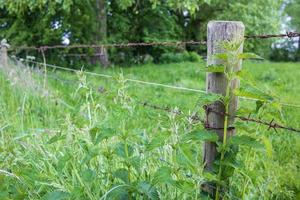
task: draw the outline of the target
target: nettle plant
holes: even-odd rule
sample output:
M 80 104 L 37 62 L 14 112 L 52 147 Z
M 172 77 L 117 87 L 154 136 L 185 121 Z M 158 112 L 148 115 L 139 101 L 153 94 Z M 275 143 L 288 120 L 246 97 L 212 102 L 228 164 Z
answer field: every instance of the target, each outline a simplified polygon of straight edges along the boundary
M 200 122 L 196 123 L 189 117 L 172 112 L 165 116 L 157 116 L 153 125 L 145 120 L 145 108 L 138 105 L 128 92 L 128 86 L 122 74 L 116 79 L 115 91 L 105 95 L 95 92 L 87 82 L 85 77 L 79 74 L 80 85 L 75 94 L 81 96 L 80 114 L 87 119 L 89 137 L 84 139 L 85 143 L 84 162 L 89 162 L 101 164 L 101 174 L 96 174 L 95 166 L 87 164 L 87 169 L 82 169 L 82 173 L 88 177 L 90 188 L 83 188 L 87 196 L 92 199 L 101 195 L 101 199 L 195 199 L 211 198 L 206 194 L 201 193 L 201 185 L 208 181 L 213 183 L 215 199 L 239 197 L 244 196 L 243 192 L 246 185 L 238 188 L 239 192 L 234 192 L 228 187 L 230 178 L 235 171 L 245 177 L 250 178 L 244 172 L 244 168 L 238 160 L 237 155 L 240 151 L 239 147 L 244 146 L 260 150 L 264 149 L 263 143 L 267 143 L 265 138 L 260 137 L 257 133 L 260 129 L 253 130 L 248 124 L 236 122 L 235 126 L 238 130 L 238 134 L 230 138 L 224 137 L 223 141 L 219 141 L 219 137 L 213 131 L 205 130 Z M 233 66 L 237 65 L 242 59 L 262 59 L 253 53 L 238 53 L 243 41 L 237 43 L 229 42 L 223 43 L 225 53 L 214 55 L 225 64 L 221 66 L 208 66 L 207 71 L 224 73 L 229 83 L 238 77 L 246 84 L 232 92 L 228 86 L 225 97 L 211 93 L 200 98 L 195 109 L 196 113 L 202 105 L 221 100 L 225 107 L 225 113 L 228 113 L 229 102 L 233 95 L 258 99 L 255 109 L 243 108 L 239 110 L 239 114 L 251 113 L 259 117 L 270 111 L 270 107 L 281 111 L 272 96 L 258 89 L 245 71 L 233 71 Z M 217 142 L 219 155 L 214 164 L 213 172 L 203 171 L 202 151 L 200 147 L 204 141 Z M 227 136 L 227 124 L 229 116 L 224 115 L 224 135 Z M 90 191 L 93 187 L 102 185 L 96 193 Z M 146 129 L 138 133 L 134 131 L 138 127 Z M 106 109 L 102 108 L 104 104 Z
M 242 69 L 236 70 L 241 61 L 245 59 L 262 59 L 261 57 L 253 53 L 240 53 L 240 48 L 242 48 L 243 40 L 238 41 L 225 41 L 220 44 L 225 51 L 224 53 L 216 54 L 214 56 L 215 58 L 220 60 L 223 65 L 211 66 L 207 66 L 207 72 L 224 73 L 227 81 L 226 94 L 222 96 L 215 94 L 209 94 L 209 96 L 204 98 L 207 100 L 211 100 L 210 104 L 217 101 L 222 102 L 224 109 L 224 123 L 223 136 L 221 140 L 218 137 L 216 133 L 209 133 L 216 136 L 205 141 L 216 142 L 218 154 L 214 164 L 213 169 L 210 173 L 210 185 L 213 189 L 211 196 L 217 200 L 220 199 L 230 199 L 236 197 L 240 198 L 242 196 L 244 199 L 245 194 L 244 190 L 239 193 L 231 191 L 229 181 L 235 171 L 246 177 L 251 181 L 251 177 L 243 172 L 243 164 L 237 160 L 237 155 L 239 152 L 240 146 L 244 146 L 261 151 L 261 150 L 266 151 L 269 156 L 272 151 L 270 141 L 265 137 L 261 135 L 258 135 L 260 125 L 251 125 L 237 121 L 233 124 L 234 128 L 238 129 L 238 133 L 228 138 L 229 123 L 229 119 L 237 114 L 248 116 L 253 116 L 258 117 L 272 115 L 273 119 L 282 120 L 282 113 L 281 106 L 271 94 L 264 92 L 258 88 L 248 72 Z M 256 104 L 255 108 L 242 107 L 238 109 L 237 113 L 230 113 L 230 102 L 234 96 L 256 100 Z M 232 82 L 237 80 L 235 79 L 240 79 L 243 85 L 238 88 L 232 90 Z
M 209 197 L 201 192 L 201 185 L 207 181 L 213 182 L 216 188 L 215 198 L 232 199 L 236 196 L 240 197 L 244 195 L 248 183 L 237 187 L 238 191 L 234 191 L 226 186 L 234 171 L 249 179 L 236 156 L 242 150 L 236 147 L 245 146 L 261 150 L 264 146 L 260 141 L 259 129 L 252 131 L 250 125 L 238 123 L 234 124 L 238 129 L 238 134 L 225 141 L 219 141 L 219 137 L 213 132 L 204 129 L 201 122 L 196 122 L 189 117 L 171 112 L 166 115 L 154 111 L 146 110 L 129 95 L 126 79 L 121 75 L 116 78 L 117 84 L 112 85 L 109 91 L 95 89 L 89 82 L 81 71 L 78 75 L 79 83 L 78 87 L 70 97 L 70 103 L 74 110 L 67 117 L 59 132 L 43 142 L 37 141 L 40 146 L 46 145 L 48 151 L 56 159 L 49 165 L 47 154 L 39 162 L 35 159 L 31 164 L 35 170 L 50 165 L 51 171 L 46 175 L 58 181 L 59 187 L 55 189 L 45 186 L 39 190 L 40 195 L 45 195 L 50 199 L 100 199 L 204 199 Z M 224 61 L 224 66 L 210 67 L 206 70 L 216 72 L 224 72 L 229 82 L 238 77 L 243 80 L 247 80 L 247 87 L 241 87 L 234 92 L 235 95 L 259 99 L 256 108 L 239 110 L 240 114 L 250 113 L 260 116 L 270 112 L 270 107 L 278 108 L 273 98 L 269 95 L 260 91 L 248 79 L 248 75 L 242 71 L 234 72 L 229 69 L 242 59 L 251 58 L 260 58 L 253 54 L 238 54 L 237 50 L 241 44 L 233 44 L 228 42 L 224 44 L 226 52 L 215 56 Z M 203 171 L 202 151 L 201 146 L 204 140 L 218 143 L 219 158 L 215 162 L 214 172 L 210 173 Z M 233 93 L 228 92 L 225 97 L 211 94 L 205 95 L 199 99 L 195 112 L 199 112 L 201 106 L 218 100 L 222 101 L 226 108 Z M 228 134 L 225 128 L 224 135 Z
M 186 124 L 180 122 L 185 121 L 175 113 L 171 113 L 163 119 L 157 118 L 160 122 L 150 128 L 142 127 L 146 129 L 138 133 L 133 130 L 138 129 L 139 123 L 148 123 L 144 116 L 145 110 L 143 109 L 140 113 L 138 104 L 135 99 L 129 96 L 126 81 L 122 74 L 116 78 L 117 83 L 110 93 L 105 95 L 97 93 L 88 82 L 83 74 L 79 73 L 79 86 L 72 97 L 77 100 L 81 116 L 86 119 L 84 131 L 88 130 L 89 137 L 81 138 L 76 133 L 76 136 L 84 148 L 81 154 L 83 164 L 79 166 L 74 166 L 84 178 L 87 183 L 82 185 L 83 195 L 91 199 L 101 196 L 100 199 L 171 199 L 195 197 L 199 196 L 199 183 L 204 179 L 200 176 L 202 169 L 198 167 L 201 163 L 201 150 L 196 148 L 198 144 L 186 142 L 193 136 L 189 134 L 182 134 L 182 131 L 186 130 Z M 106 103 L 105 109 L 99 109 L 104 102 Z M 96 168 L 101 168 L 101 173 L 97 174 Z M 97 187 L 97 193 L 92 192 L 92 188 Z

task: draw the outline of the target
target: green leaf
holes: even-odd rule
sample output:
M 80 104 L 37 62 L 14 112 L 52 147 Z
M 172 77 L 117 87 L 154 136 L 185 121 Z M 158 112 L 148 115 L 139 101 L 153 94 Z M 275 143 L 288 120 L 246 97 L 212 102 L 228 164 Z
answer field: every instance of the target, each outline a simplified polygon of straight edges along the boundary
M 66 135 L 62 135 L 62 133 L 60 132 L 58 133 L 47 141 L 47 144 L 52 144 L 58 141 L 66 139 Z
M 268 137 L 264 137 L 263 136 L 262 141 L 264 144 L 266 152 L 269 157 L 272 157 L 273 151 L 272 143 L 271 143 L 270 139 L 266 138 Z
M 93 144 L 95 144 L 95 145 L 101 142 L 102 140 L 111 138 L 112 137 L 116 135 L 116 131 L 112 129 L 108 128 L 101 128 L 95 127 L 93 128 L 89 131 L 91 140 L 92 140 Z
M 206 73 L 207 72 L 223 73 L 224 73 L 225 69 L 226 68 L 222 65 L 218 65 L 214 66 L 215 65 L 211 65 L 205 68 Z
M 248 88 L 243 87 L 239 87 L 241 88 L 234 90 L 234 94 L 237 96 L 243 97 L 250 98 L 263 101 L 273 101 L 274 99 L 273 97 L 255 88 L 251 87 L 246 87 Z
M 217 53 L 219 54 L 214 54 L 214 57 L 221 60 L 225 61 L 228 60 L 228 54 L 226 53 Z
M 239 145 L 246 146 L 259 150 L 263 149 L 264 145 L 263 145 L 254 138 L 249 136 L 243 135 L 240 136 L 236 135 L 231 137 L 230 138 L 230 143 L 234 144 L 235 145 Z
M 204 105 L 212 103 L 216 101 L 221 101 L 223 97 L 221 95 L 213 93 L 207 93 L 207 94 L 199 96 L 199 102 L 201 102 L 201 105 Z
M 89 183 L 93 181 L 93 179 L 94 181 L 96 177 L 96 173 L 95 171 L 90 169 L 88 169 L 84 170 L 82 173 L 81 171 L 81 176 L 84 181 Z
M 255 112 L 258 113 L 261 107 L 263 106 L 264 102 L 259 100 L 257 101 L 256 102 L 256 108 Z
M 73 186 L 70 190 L 71 190 L 70 192 L 71 196 L 70 194 L 71 197 L 67 200 L 72 199 L 84 199 L 85 197 L 84 198 L 85 194 L 85 187 L 83 187 L 79 185 L 77 185 Z
M 263 59 L 263 58 L 253 53 L 240 53 L 239 55 L 238 53 L 238 58 L 241 59 Z
M 176 160 L 177 164 L 178 164 L 193 171 L 195 170 L 196 164 L 195 160 L 197 159 L 195 154 L 196 154 L 193 146 L 187 143 L 183 144 L 179 144 L 176 153 Z
M 96 146 L 91 146 L 93 147 L 89 147 L 87 150 L 87 152 L 83 158 L 81 162 L 82 164 L 85 163 L 85 164 L 89 162 L 94 158 L 100 155 L 101 151 L 101 148 Z
M 90 135 L 90 137 L 93 143 L 95 144 L 96 142 L 96 140 L 98 136 L 99 128 L 97 127 L 93 127 L 95 128 L 90 129 L 89 133 Z
M 141 162 L 142 162 L 140 157 L 138 156 L 133 156 L 131 157 L 126 159 L 126 163 L 131 166 L 133 167 L 138 171 L 139 171 L 141 166 Z
M 105 195 L 100 198 L 101 199 L 121 200 L 128 200 L 129 198 L 129 185 L 115 185 L 107 191 L 109 191 L 110 192 L 106 193 L 106 197 Z
M 183 180 L 179 180 L 175 182 L 175 184 L 176 188 L 177 188 L 184 192 L 185 193 L 193 193 L 195 191 L 195 187 L 194 183 L 189 181 Z
M 43 198 L 43 200 L 64 200 L 68 198 L 69 196 L 69 194 L 65 192 L 61 191 L 55 191 L 51 192 L 48 192 Z
M 211 181 L 215 182 L 219 180 L 217 175 L 213 173 L 209 172 L 203 172 L 203 174 L 202 174 L 205 179 L 206 180 L 210 182 L 213 182 Z
M 60 173 L 66 165 L 67 163 L 72 157 L 69 153 L 66 153 L 66 154 L 59 158 L 57 165 L 57 169 Z
M 158 200 L 160 199 L 159 196 L 157 189 L 149 183 L 145 181 L 141 181 L 143 182 L 139 182 L 137 186 L 138 191 L 144 195 L 149 199 L 154 200 Z
M 212 131 L 202 130 L 197 130 L 190 133 L 186 134 L 185 135 L 183 138 L 183 141 L 191 140 L 194 141 L 208 141 L 215 142 L 219 140 L 219 138 L 217 134 L 216 133 Z
M 133 154 L 133 147 L 127 144 L 125 147 L 125 143 L 121 142 L 122 143 L 118 143 L 115 149 L 115 153 L 120 157 L 125 158 L 131 157 Z
M 159 135 L 156 135 L 151 141 L 151 142 L 146 145 L 147 152 L 148 151 L 150 151 L 156 148 L 164 146 L 165 143 L 168 138 L 169 138 L 170 134 L 168 133 L 163 133 Z
M 171 174 L 172 174 L 172 169 L 169 167 L 164 166 L 160 168 L 159 168 L 155 173 L 153 177 L 154 177 L 152 181 L 154 185 L 159 184 L 173 184 L 174 182 L 174 181 Z
M 234 123 L 234 127 L 238 129 L 239 130 L 248 132 L 252 133 L 250 132 L 255 132 L 255 127 L 251 124 L 247 123 L 243 121 L 236 120 Z
M 125 183 L 129 183 L 129 174 L 128 170 L 124 168 L 119 168 L 121 169 L 118 169 L 113 173 L 114 177 L 115 177 L 121 180 Z

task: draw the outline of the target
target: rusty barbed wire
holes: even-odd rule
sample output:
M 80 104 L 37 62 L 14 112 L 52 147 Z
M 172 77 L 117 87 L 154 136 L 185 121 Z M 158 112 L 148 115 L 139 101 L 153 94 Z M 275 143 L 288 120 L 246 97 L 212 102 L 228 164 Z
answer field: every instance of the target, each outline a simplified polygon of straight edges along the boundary
M 273 118 L 270 122 L 269 122 L 261 120 L 262 119 L 251 118 L 251 114 L 250 114 L 246 117 L 238 115 L 233 116 L 227 113 L 223 112 L 216 111 L 210 108 L 209 109 L 207 105 L 202 108 L 205 110 L 207 116 L 209 112 L 212 112 L 219 115 L 233 117 L 242 121 L 251 122 L 267 126 L 268 130 L 273 129 L 276 133 L 278 129 L 282 129 L 294 132 L 300 133 L 300 129 L 284 126 L 278 123 L 277 124 Z M 134 102 L 135 102 L 142 106 L 152 108 L 152 109 L 164 111 L 170 113 L 177 115 L 183 115 L 184 113 L 183 111 L 178 108 L 173 109 L 169 106 L 165 106 L 155 105 L 145 101 L 140 101 L 135 99 Z M 206 119 L 201 118 L 201 117 L 197 112 L 191 115 L 187 115 L 186 117 L 190 119 L 195 123 L 199 122 L 203 123 L 204 127 L 207 129 L 214 130 L 215 128 L 209 126 Z M 62 81 L 67 84 L 77 82 L 75 81 L 65 80 L 53 75 L 48 77 L 53 78 L 57 80 Z M 229 127 L 229 129 L 235 128 L 233 127 Z
M 40 51 L 43 50 L 60 49 L 64 49 L 85 48 L 95 48 L 93 49 L 100 48 L 124 48 L 131 47 L 160 46 L 172 46 L 193 45 L 206 45 L 206 41 L 164 41 L 162 42 L 136 42 L 122 43 L 102 44 L 93 45 L 88 44 L 84 44 L 66 45 L 59 45 L 47 46 L 49 45 L 37 47 L 38 46 L 22 46 L 16 47 L 18 46 L 13 46 L 9 49 L 11 50 L 36 50 Z
M 202 40 L 204 41 L 196 41 L 190 40 L 192 41 L 168 41 L 146 42 L 130 42 L 126 43 L 98 44 L 85 44 L 63 45 L 57 45 L 49 46 L 47 45 L 38 47 L 36 46 L 13 46 L 9 49 L 10 51 L 17 50 L 33 50 L 44 51 L 54 49 L 66 49 L 87 48 L 97 49 L 102 48 L 122 48 L 137 47 L 158 46 L 173 46 L 194 45 L 206 45 L 208 41 Z M 291 38 L 296 37 L 300 37 L 300 33 L 298 32 L 287 32 L 284 34 L 273 34 L 251 35 L 247 35 L 243 37 L 246 39 L 257 39 L 278 38 L 282 38 L 286 37 Z M 84 56 L 84 54 L 75 54 L 79 56 Z M 85 54 L 86 56 L 90 56 L 89 54 Z
M 252 118 L 251 119 L 251 114 L 250 114 L 246 117 L 238 115 L 233 116 L 227 113 L 223 112 L 216 111 L 210 108 L 207 107 L 209 106 L 205 106 L 203 107 L 205 111 L 207 116 L 209 112 L 212 112 L 219 115 L 233 117 L 236 119 L 243 120 L 241 121 L 251 122 L 267 126 L 268 130 L 273 129 L 276 133 L 278 129 L 282 129 L 294 132 L 300 133 L 300 129 L 295 128 L 282 125 L 278 123 L 277 124 L 273 118 L 270 122 L 268 122 L 260 119 Z M 181 115 L 185 113 L 178 108 L 174 109 L 170 108 L 171 107 L 165 106 L 155 105 L 145 101 L 134 100 L 134 102 L 135 102 L 145 107 L 148 107 L 154 109 L 159 110 L 178 115 Z M 194 122 L 202 122 L 205 128 L 208 129 L 216 129 L 208 126 L 207 119 L 205 120 L 199 116 L 197 112 L 195 114 L 189 115 L 186 116 Z M 64 80 L 64 83 L 69 84 L 67 83 L 73 82 L 73 81 L 62 79 L 58 77 L 53 75 L 48 77 L 53 78 L 60 81 Z M 233 128 L 235 127 L 229 127 L 229 129 Z
M 294 132 L 300 133 L 300 129 L 298 129 L 291 127 L 284 126 L 275 122 L 274 118 L 269 122 L 261 120 L 262 119 L 251 118 L 251 114 L 250 114 L 246 117 L 238 115 L 231 116 L 230 114 L 223 112 L 216 111 L 206 106 L 202 107 L 206 112 L 207 115 L 210 112 L 212 112 L 219 115 L 233 117 L 242 121 L 251 122 L 267 126 L 268 130 L 273 129 L 277 134 L 277 129 L 282 129 Z M 183 111 L 178 108 L 172 109 L 171 107 L 167 106 L 155 105 L 145 101 L 141 101 L 134 99 L 135 100 L 131 102 L 135 102 L 144 107 L 147 107 L 152 109 L 159 110 L 177 115 L 183 115 L 184 113 Z M 201 122 L 205 128 L 210 130 L 214 130 L 215 128 L 209 126 L 206 119 L 201 118 L 201 117 L 197 112 L 191 115 L 187 115 L 186 117 L 192 120 L 193 123 Z M 62 81 L 67 84 L 77 82 L 75 81 L 62 79 L 56 76 L 49 76 L 49 77 L 57 80 Z M 235 128 L 233 127 L 229 127 L 229 129 Z
M 184 114 L 183 113 L 183 112 L 177 109 L 173 109 L 167 106 L 165 107 L 151 104 L 147 102 L 143 101 L 135 100 L 135 102 L 136 102 L 140 105 L 144 106 L 145 107 L 153 108 L 153 109 L 165 111 L 171 113 L 178 115 Z
M 260 119 L 252 118 L 251 119 L 251 114 L 250 114 L 246 117 L 238 115 L 233 116 L 227 113 L 223 112 L 216 111 L 206 106 L 202 108 L 206 111 L 206 115 L 210 112 L 223 116 L 226 116 L 233 117 L 242 121 L 255 123 L 267 126 L 268 128 L 267 130 L 273 129 L 277 134 L 277 129 L 281 129 L 290 131 L 300 133 L 300 129 L 284 126 L 275 122 L 274 118 L 269 122 Z M 183 115 L 184 113 L 183 111 L 178 108 L 172 109 L 171 107 L 152 104 L 148 102 L 144 101 L 140 101 L 136 99 L 135 98 L 133 102 L 138 103 L 139 105 L 153 109 L 162 111 L 177 115 Z M 215 128 L 209 126 L 206 119 L 201 118 L 201 117 L 197 112 L 191 115 L 187 115 L 186 117 L 192 120 L 193 123 L 201 122 L 205 128 L 211 130 L 215 130 Z M 62 79 L 56 76 L 49 76 L 49 77 L 63 82 L 67 84 L 77 82 L 75 81 Z M 229 129 L 233 129 L 235 127 L 229 127 Z
M 251 119 L 251 114 L 250 114 L 246 117 L 238 115 L 233 115 L 233 116 L 227 113 L 223 112 L 216 111 L 211 109 L 206 106 L 203 106 L 207 113 L 212 112 L 218 115 L 233 117 L 236 119 L 243 120 L 241 121 L 251 122 L 267 126 L 269 131 L 272 128 L 276 133 L 277 131 L 277 129 L 282 129 L 294 132 L 300 133 L 300 129 L 295 128 L 282 125 L 278 123 L 277 124 L 273 118 L 270 122 L 268 122 L 260 119 L 252 118 Z
M 300 37 L 300 33 L 298 32 L 287 32 L 284 34 L 270 34 L 254 35 L 244 36 L 246 40 L 247 39 L 261 39 L 276 38 L 282 38 L 286 37 L 291 38 L 296 37 Z
M 208 106 L 204 106 L 204 109 L 208 112 L 212 112 L 219 115 L 233 117 L 242 121 L 250 122 L 260 124 L 268 127 L 267 131 L 268 130 L 273 129 L 277 134 L 277 129 L 281 129 L 290 131 L 300 133 L 300 129 L 284 126 L 278 123 L 277 124 L 273 118 L 270 122 L 269 122 L 259 119 L 253 118 L 252 119 L 250 114 L 246 117 L 238 115 L 236 115 L 232 116 L 223 112 L 219 112 L 211 109 L 208 110 Z M 147 102 L 139 102 L 139 104 L 145 107 L 148 107 L 153 109 L 160 110 L 179 115 L 185 114 L 180 110 L 174 110 L 169 107 L 166 107 L 154 105 Z M 202 118 L 196 113 L 192 115 L 188 115 L 187 117 L 191 119 L 195 122 L 199 122 L 203 123 L 204 127 L 207 129 L 213 130 L 216 128 L 210 127 L 208 126 L 207 121 Z M 235 127 L 229 127 L 229 129 L 233 129 Z

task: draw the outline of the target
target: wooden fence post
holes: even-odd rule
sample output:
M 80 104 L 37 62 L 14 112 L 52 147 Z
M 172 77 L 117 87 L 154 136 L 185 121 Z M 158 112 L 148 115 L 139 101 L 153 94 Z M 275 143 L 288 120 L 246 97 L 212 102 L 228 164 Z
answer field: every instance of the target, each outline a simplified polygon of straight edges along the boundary
M 244 26 L 242 22 L 234 21 L 209 21 L 207 29 L 207 65 L 218 65 L 223 64 L 221 60 L 215 58 L 215 54 L 224 52 L 224 48 L 219 44 L 223 41 L 228 41 L 243 39 L 244 35 Z M 223 104 L 219 102 L 215 102 L 207 106 L 206 115 L 207 119 L 206 124 L 209 128 L 213 130 L 218 134 L 221 142 L 223 139 L 224 116 L 217 114 L 213 112 L 208 112 L 211 110 L 224 113 L 225 109 Z M 225 96 L 227 84 L 228 84 L 224 73 L 207 73 L 206 80 L 206 89 L 207 93 L 213 93 L 220 94 Z M 212 142 L 206 142 L 204 145 L 204 149 L 203 158 L 205 166 L 205 170 L 210 171 L 212 170 L 213 164 L 216 157 L 217 156 L 216 143 Z M 238 99 L 237 97 L 232 97 L 230 101 L 229 110 L 229 115 L 234 115 L 237 109 Z M 235 79 L 231 84 L 232 90 L 239 86 L 239 80 Z M 234 121 L 234 117 L 229 117 L 228 127 L 232 126 Z M 227 134 L 230 135 L 234 134 L 235 130 L 233 129 L 229 129 Z M 241 63 L 240 63 L 235 70 L 241 69 Z M 207 190 L 211 191 L 211 189 L 205 188 Z M 241 50 L 242 53 L 242 47 Z
M 7 50 L 8 49 L 10 45 L 7 43 L 6 39 L 4 39 L 1 41 L 0 48 L 1 46 L 0 53 L 0 68 L 3 67 L 1 68 L 7 67 L 8 63 L 8 59 Z

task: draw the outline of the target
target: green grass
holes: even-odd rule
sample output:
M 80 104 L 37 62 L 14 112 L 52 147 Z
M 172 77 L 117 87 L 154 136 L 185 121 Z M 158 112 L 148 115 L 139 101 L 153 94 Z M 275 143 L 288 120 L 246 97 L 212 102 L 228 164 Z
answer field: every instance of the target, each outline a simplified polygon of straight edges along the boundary
M 85 87 L 79 87 L 78 77 L 74 74 L 58 71 L 48 74 L 67 81 L 56 80 L 49 77 L 49 95 L 45 97 L 37 92 L 21 86 L 12 86 L 2 73 L 0 78 L 0 170 L 0 199 L 106 199 L 122 199 L 155 199 L 158 194 L 161 199 L 199 199 L 200 184 L 211 178 L 203 172 L 202 155 L 202 141 L 186 141 L 185 136 L 192 130 L 203 131 L 202 125 L 190 123 L 186 117 L 190 112 L 199 111 L 204 114 L 201 108 L 195 106 L 197 101 L 206 100 L 204 95 L 193 92 L 157 87 L 122 81 L 120 74 L 128 78 L 205 90 L 205 80 L 204 63 L 179 63 L 175 64 L 134 66 L 125 68 L 98 69 L 94 72 L 114 75 L 114 79 L 87 76 Z M 230 190 L 225 198 L 230 199 L 299 199 L 300 191 L 300 134 L 280 130 L 276 132 L 255 124 L 247 123 L 237 130 L 239 134 L 252 136 L 265 145 L 264 149 L 241 147 L 239 152 L 235 171 L 230 183 Z M 300 99 L 300 63 L 259 63 L 247 62 L 242 66 L 255 81 L 258 87 L 273 94 L 281 102 L 298 103 Z M 263 115 L 265 120 L 275 119 L 287 125 L 300 128 L 300 109 L 283 107 L 281 118 L 271 109 L 265 111 L 273 111 Z M 157 105 L 180 108 L 185 114 L 179 116 L 142 106 L 136 101 L 144 101 Z M 239 104 L 241 108 L 255 108 L 255 102 L 242 100 Z M 99 87 L 106 89 L 104 93 L 98 91 Z M 84 80 L 85 76 L 79 76 Z

